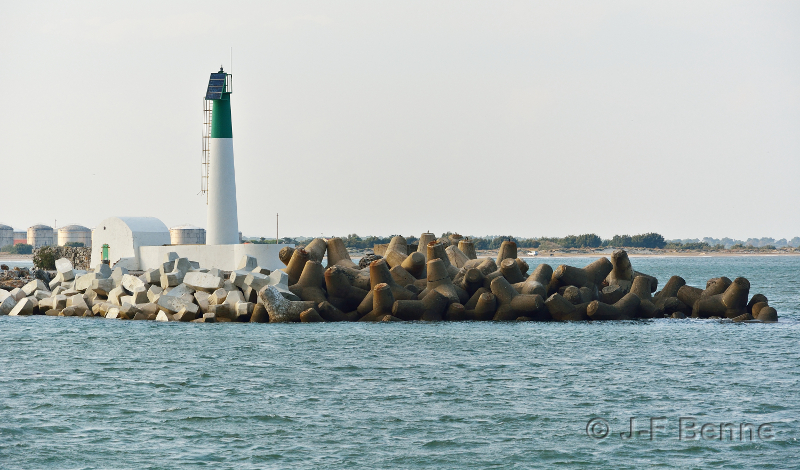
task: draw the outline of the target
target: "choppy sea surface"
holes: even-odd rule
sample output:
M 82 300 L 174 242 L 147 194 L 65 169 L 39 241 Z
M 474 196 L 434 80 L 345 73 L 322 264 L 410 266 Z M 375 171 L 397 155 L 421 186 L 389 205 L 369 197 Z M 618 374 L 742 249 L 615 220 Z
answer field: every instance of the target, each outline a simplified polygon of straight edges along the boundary
M 797 468 L 800 451 L 800 256 L 724 258 L 633 258 L 634 269 L 657 276 L 661 285 L 674 273 L 701 288 L 711 276 L 748 277 L 752 293 L 764 293 L 780 315 L 779 324 L 737 324 L 707 320 L 665 320 L 583 323 L 200 324 L 140 322 L 46 317 L 0 317 L 0 469 L 324 468 L 328 469 L 497 468 Z M 585 266 L 589 258 L 530 259 L 532 267 L 541 262 Z

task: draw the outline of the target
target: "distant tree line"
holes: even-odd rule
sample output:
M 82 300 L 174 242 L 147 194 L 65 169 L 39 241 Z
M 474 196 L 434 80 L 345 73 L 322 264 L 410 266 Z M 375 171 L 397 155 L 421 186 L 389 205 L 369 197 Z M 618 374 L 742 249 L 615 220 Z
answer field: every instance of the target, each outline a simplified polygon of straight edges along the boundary
M 650 232 L 652 233 L 641 234 L 632 236 L 626 235 L 616 235 L 610 240 L 606 246 L 619 247 L 657 248 L 664 248 L 666 244 L 664 237 L 660 234 Z
M 771 238 L 751 239 L 744 241 L 727 238 L 717 239 L 708 237 L 701 239 L 683 239 L 667 240 L 659 233 L 650 232 L 636 235 L 615 235 L 610 239 L 603 239 L 594 233 L 561 237 L 547 237 L 529 238 L 515 237 L 510 235 L 477 237 L 471 236 L 463 237 L 472 241 L 476 250 L 487 250 L 498 249 L 504 241 L 513 241 L 521 248 L 539 248 L 544 241 L 562 248 L 598 248 L 602 247 L 698 250 L 712 250 L 757 248 L 768 249 L 787 247 L 800 247 L 800 236 L 788 241 L 784 239 L 776 240 Z M 388 244 L 395 235 L 361 237 L 356 234 L 351 234 L 341 238 L 347 248 L 368 250 L 379 244 Z M 280 239 L 280 243 L 293 244 L 303 246 L 313 238 L 307 237 L 291 238 L 287 237 Z M 276 240 L 262 237 L 258 239 L 249 239 L 248 242 L 258 244 L 275 244 Z M 406 240 L 410 244 L 416 243 L 420 240 L 415 236 L 407 236 Z M 440 236 L 447 237 L 453 232 L 445 232 Z M 5 247 L 2 251 L 9 251 L 10 247 Z
M 597 234 L 591 233 L 593 234 L 571 235 L 562 238 L 552 237 L 543 237 L 538 240 L 542 241 L 546 241 L 554 243 L 565 248 L 596 248 L 602 246 L 603 240 Z

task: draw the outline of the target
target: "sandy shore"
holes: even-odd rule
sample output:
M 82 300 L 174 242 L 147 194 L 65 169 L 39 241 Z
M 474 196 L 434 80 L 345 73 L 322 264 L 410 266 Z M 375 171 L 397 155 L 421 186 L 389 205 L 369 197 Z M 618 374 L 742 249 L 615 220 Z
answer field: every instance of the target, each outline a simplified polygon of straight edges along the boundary
M 30 261 L 34 258 L 32 254 L 25 255 L 23 254 L 16 254 L 6 253 L 0 252 L 0 261 L 5 263 L 17 261 Z

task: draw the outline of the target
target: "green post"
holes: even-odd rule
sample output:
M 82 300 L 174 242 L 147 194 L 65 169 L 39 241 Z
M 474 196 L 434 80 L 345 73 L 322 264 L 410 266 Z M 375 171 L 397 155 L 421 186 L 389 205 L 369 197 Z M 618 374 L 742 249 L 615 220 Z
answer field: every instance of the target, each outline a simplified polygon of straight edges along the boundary
M 102 247 L 102 251 L 101 260 L 103 264 L 109 264 L 109 245 L 107 244 L 103 244 Z

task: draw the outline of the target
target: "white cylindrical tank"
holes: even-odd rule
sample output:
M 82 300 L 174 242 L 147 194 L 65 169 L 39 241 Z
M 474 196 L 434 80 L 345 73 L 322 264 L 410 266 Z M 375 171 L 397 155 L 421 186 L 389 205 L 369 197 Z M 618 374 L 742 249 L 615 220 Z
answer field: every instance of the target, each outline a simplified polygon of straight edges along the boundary
M 27 235 L 27 243 L 35 249 L 41 247 L 54 245 L 54 231 L 50 226 L 39 224 L 28 228 Z
M 176 227 L 170 228 L 170 237 L 172 245 L 204 245 L 206 242 L 206 232 L 203 228 L 191 225 L 183 225 Z
M 69 225 L 58 228 L 58 245 L 63 246 L 70 242 L 76 242 L 83 243 L 83 247 L 91 247 L 92 233 L 90 229 L 86 227 L 78 225 Z
M 14 246 L 14 231 L 12 227 L 6 225 L 0 224 L 0 248 L 10 245 Z

